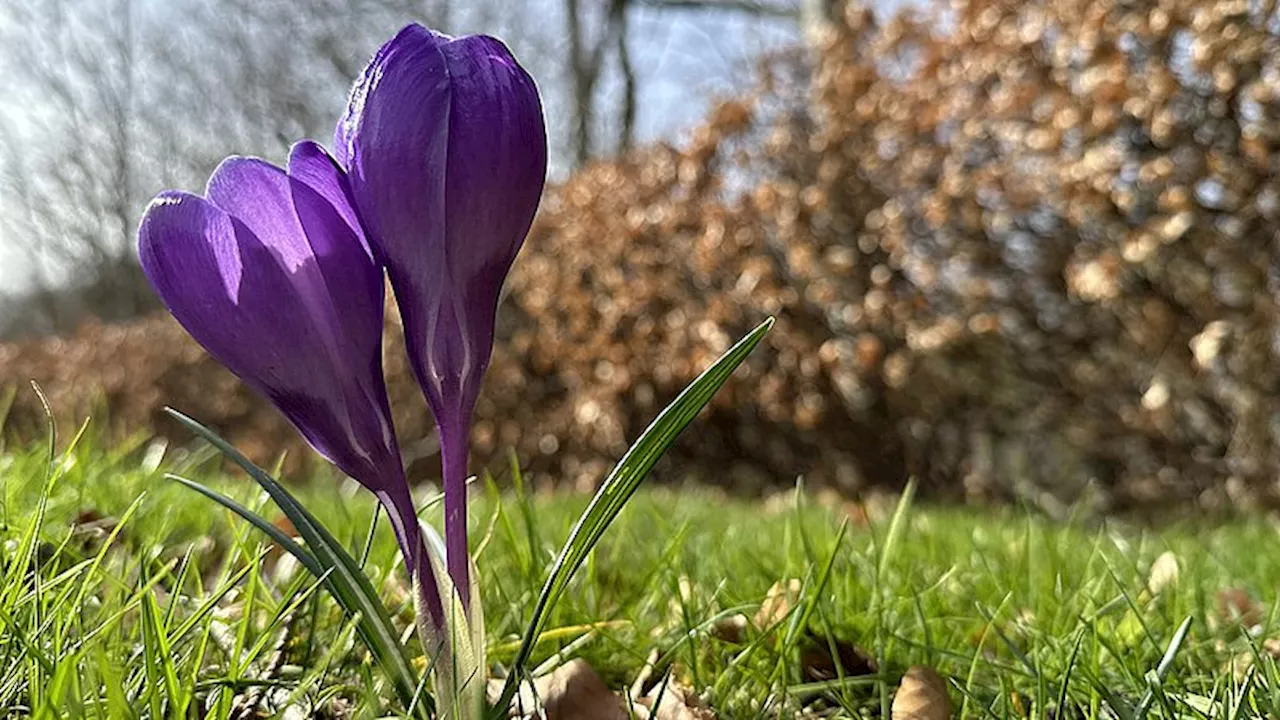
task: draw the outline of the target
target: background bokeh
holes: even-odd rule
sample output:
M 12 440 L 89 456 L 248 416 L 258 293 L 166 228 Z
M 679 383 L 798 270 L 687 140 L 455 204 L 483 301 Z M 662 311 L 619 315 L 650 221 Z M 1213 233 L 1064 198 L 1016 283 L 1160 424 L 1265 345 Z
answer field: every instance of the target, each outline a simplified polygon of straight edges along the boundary
M 698 99 L 700 122 L 640 138 L 549 103 L 559 173 L 514 272 L 500 314 L 500 338 L 474 427 L 474 459 L 500 472 L 510 448 L 539 484 L 591 487 L 665 403 L 735 338 L 770 314 L 779 325 L 659 470 L 661 480 L 693 479 L 752 494 L 788 487 L 797 479 L 850 494 L 898 488 L 913 474 L 936 499 L 1021 502 L 1047 511 L 1248 507 L 1280 501 L 1280 389 L 1278 120 L 1280 92 L 1280 20 L 1274 2 L 1060 0 L 1028 2 L 973 0 L 915 8 L 906 16 L 854 4 L 806 2 L 794 8 L 702 3 L 790 38 L 734 62 L 735 76 L 713 104 Z M 68 335 L 36 337 L 0 346 L 0 378 L 16 384 L 33 377 L 49 392 L 55 412 L 71 419 L 91 411 L 109 433 L 172 432 L 157 412 L 169 403 L 217 427 L 261 459 L 300 444 L 283 421 L 211 362 L 162 314 L 121 322 L 87 321 Z M 430 478 L 436 460 L 429 419 L 391 328 L 387 360 L 394 406 L 416 478 Z M 36 437 L 44 418 L 32 393 L 16 392 L 4 428 L 9 437 Z M 263 118 L 287 115 L 287 97 L 219 66 L 201 73 L 264 98 Z M 627 90 L 624 74 L 598 115 L 617 118 L 649 106 Z M 241 146 L 212 131 L 201 139 L 203 167 Z M 342 102 L 328 81 L 309 76 L 280 82 Z M 640 1 L 622 4 L 627 19 L 660 9 Z M 595 128 L 583 153 L 581 128 Z M 608 28 L 608 12 L 589 26 Z

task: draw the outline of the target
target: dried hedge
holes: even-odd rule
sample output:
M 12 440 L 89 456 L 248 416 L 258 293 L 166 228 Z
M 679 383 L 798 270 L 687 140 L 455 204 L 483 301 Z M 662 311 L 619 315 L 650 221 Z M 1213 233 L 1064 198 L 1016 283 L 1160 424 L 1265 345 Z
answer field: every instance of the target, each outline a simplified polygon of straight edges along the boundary
M 684 145 L 656 146 L 589 167 L 549 193 L 500 310 L 500 339 L 474 431 L 474 456 L 500 468 L 507 446 L 544 482 L 593 484 L 657 410 L 734 338 L 771 313 L 781 321 L 766 342 L 679 446 L 667 471 L 750 492 L 787 485 L 796 475 L 849 492 L 897 486 L 914 473 L 935 496 L 1028 501 L 1052 510 L 1084 497 L 1100 508 L 1276 503 L 1280 452 L 1277 296 L 1280 291 L 1280 188 L 1275 175 L 1280 108 L 1280 21 L 1273 1 L 972 0 L 879 25 L 866 10 L 850 5 L 815 57 L 773 58 L 758 94 L 719 106 Z M 0 378 L 39 379 L 63 414 L 83 413 L 96 387 L 118 431 L 151 426 L 164 402 L 210 421 L 261 458 L 297 440 L 281 420 L 199 352 L 166 317 L 122 325 L 88 325 L 71 337 L 0 347 Z M 388 352 L 389 381 L 408 455 L 433 461 L 426 412 L 397 349 Z M 29 434 L 39 423 L 38 407 L 24 392 L 7 420 L 10 433 Z

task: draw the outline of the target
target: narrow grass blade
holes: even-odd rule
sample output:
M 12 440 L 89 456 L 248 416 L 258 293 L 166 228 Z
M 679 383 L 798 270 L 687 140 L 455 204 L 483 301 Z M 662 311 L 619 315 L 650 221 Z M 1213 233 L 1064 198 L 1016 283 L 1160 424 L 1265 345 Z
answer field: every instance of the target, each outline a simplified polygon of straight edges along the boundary
M 391 682 L 398 698 L 405 708 L 412 705 L 418 680 L 383 603 L 356 560 L 345 549 L 337 539 L 278 482 L 219 436 L 193 419 L 170 407 L 165 411 L 194 433 L 211 444 L 242 469 L 265 490 L 298 531 L 314 561 L 314 565 L 306 568 L 315 576 L 323 579 L 325 586 L 348 614 L 360 618 L 356 632 L 368 650 L 376 658 Z M 253 520 L 242 514 L 260 530 L 271 523 L 245 509 L 246 513 L 259 519 Z M 434 711 L 434 705 L 429 702 L 419 704 L 427 715 Z M 279 543 L 283 533 L 269 534 Z M 232 506 L 221 503 L 239 514 Z M 282 548 L 293 550 L 282 543 Z
M 688 386 L 654 421 L 628 450 L 606 479 L 570 533 L 569 539 L 557 558 L 536 603 L 520 648 L 492 717 L 504 717 L 526 668 L 527 663 L 551 609 L 565 589 L 572 576 L 663 454 L 765 336 L 775 319 L 769 318 L 740 340 Z
M 109 659 L 105 651 L 100 650 L 95 653 L 95 663 L 98 671 L 99 679 L 105 698 L 105 707 L 109 717 L 129 718 L 136 717 L 130 706 L 124 686 L 123 673 L 119 667 Z
M 201 604 L 174 629 L 170 631 L 168 641 L 170 645 L 176 644 L 201 623 L 222 601 L 231 590 L 243 580 L 254 566 L 254 563 L 246 563 L 231 575 L 207 596 Z
M 179 673 L 165 632 L 162 625 L 160 608 L 153 591 L 148 591 L 143 597 L 141 607 L 141 616 L 146 648 L 146 663 L 153 706 L 167 706 L 173 717 L 184 717 L 190 700 L 179 681 Z M 164 703 L 160 702 L 162 688 Z
M 840 523 L 831 551 L 824 562 L 810 590 L 804 594 L 806 601 L 799 613 L 793 613 L 791 621 L 788 626 L 784 644 L 788 646 L 792 645 L 797 641 L 799 633 L 807 627 L 810 619 L 817 608 L 818 601 L 825 589 L 831 576 L 835 561 L 844 542 L 848 528 L 848 518 Z
M 1087 631 L 1083 626 L 1076 633 L 1076 637 L 1068 660 L 1062 676 L 1060 690 L 1055 708 L 1055 713 L 1062 718 L 1068 711 L 1070 679 L 1076 665 L 1081 647 Z
M 283 550 L 294 556 L 304 568 L 317 577 L 321 576 L 325 571 L 311 554 L 276 526 L 259 515 L 233 500 L 199 483 L 175 474 L 167 473 L 165 477 L 201 494 L 234 513 L 251 524 L 266 535 Z
M 877 568 L 877 581 L 882 580 L 892 559 L 895 548 L 906 529 L 907 523 L 917 486 L 916 478 L 910 478 L 904 489 L 891 518 L 889 526 L 879 552 Z
M 1151 679 L 1152 685 L 1145 694 L 1134 714 L 1135 720 L 1144 720 L 1156 698 L 1156 693 L 1166 678 L 1191 626 L 1193 618 L 1188 615 L 1175 632 L 1160 662 L 1157 666 Z

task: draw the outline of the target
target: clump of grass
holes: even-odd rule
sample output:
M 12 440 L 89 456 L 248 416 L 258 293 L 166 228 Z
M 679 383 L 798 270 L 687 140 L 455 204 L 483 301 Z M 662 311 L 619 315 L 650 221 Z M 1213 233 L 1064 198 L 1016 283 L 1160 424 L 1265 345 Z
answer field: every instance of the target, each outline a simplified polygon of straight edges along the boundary
M 841 508 L 797 497 L 767 504 L 730 499 L 709 490 L 656 489 L 637 494 L 554 607 L 531 659 L 533 667 L 583 656 L 617 689 L 628 686 L 643 667 L 694 688 L 726 717 L 792 717 L 800 707 L 825 708 L 831 717 L 886 716 L 898 678 L 910 665 L 930 664 L 948 678 L 958 715 L 966 717 L 1042 717 L 1067 706 L 1083 717 L 1238 717 L 1280 715 L 1275 580 L 1280 574 L 1275 527 L 1263 518 L 1204 528 L 1189 523 L 1153 529 L 1113 522 L 1058 524 L 1021 512 L 899 507 L 850 523 Z M 82 717 L 243 717 L 253 710 L 333 717 L 369 717 L 398 711 L 394 693 L 331 598 L 244 522 L 162 477 L 166 471 L 192 477 L 273 518 L 263 495 L 204 451 L 159 453 L 143 441 L 112 447 L 81 437 L 54 453 L 41 446 L 1 454 L 0 714 Z M 489 654 L 499 672 L 513 660 L 549 567 L 588 498 L 526 495 L 517 467 L 479 488 L 473 533 L 489 630 Z M 399 628 L 409 635 L 413 609 L 388 528 L 373 526 L 373 503 L 330 475 L 320 475 L 294 487 L 300 498 L 363 563 Z M 721 620 L 740 614 L 752 619 L 770 588 L 794 578 L 799 586 L 770 628 L 749 627 L 729 638 Z M 1151 564 L 1166 551 L 1178 559 L 1180 576 L 1154 592 L 1148 587 Z M 863 657 L 867 667 L 843 667 L 849 657 Z M 815 666 L 826 658 L 828 676 L 815 677 Z

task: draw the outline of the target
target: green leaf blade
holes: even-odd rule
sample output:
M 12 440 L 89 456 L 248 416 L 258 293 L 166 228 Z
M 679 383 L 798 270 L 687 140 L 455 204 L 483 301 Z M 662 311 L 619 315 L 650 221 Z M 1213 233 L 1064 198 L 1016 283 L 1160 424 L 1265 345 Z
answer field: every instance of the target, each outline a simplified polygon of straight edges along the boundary
M 570 533 L 569 539 L 557 558 L 540 594 L 501 696 L 491 717 L 503 717 L 512 699 L 533 649 L 553 607 L 577 570 L 657 462 L 773 326 L 775 319 L 768 318 L 740 340 L 689 385 L 658 416 L 631 446 L 608 476 Z
M 268 534 L 285 549 L 293 553 L 312 574 L 319 578 L 348 615 L 359 618 L 356 628 L 357 634 L 391 681 L 397 697 L 405 708 L 413 705 L 419 681 L 384 605 L 356 559 L 351 556 L 336 538 L 277 481 L 214 432 L 193 419 L 172 408 L 165 411 L 194 433 L 208 442 L 243 470 L 264 489 L 298 531 L 306 545 L 304 550 L 267 521 L 246 509 L 237 510 L 234 502 L 203 491 L 194 482 L 187 486 L 226 506 Z M 425 717 L 434 711 L 434 703 L 417 701 Z M 304 558 L 308 553 L 313 560 L 310 566 Z

